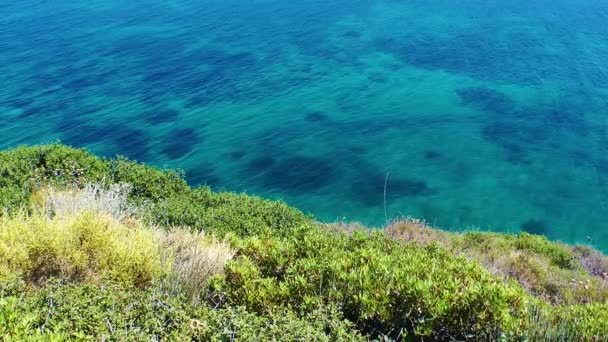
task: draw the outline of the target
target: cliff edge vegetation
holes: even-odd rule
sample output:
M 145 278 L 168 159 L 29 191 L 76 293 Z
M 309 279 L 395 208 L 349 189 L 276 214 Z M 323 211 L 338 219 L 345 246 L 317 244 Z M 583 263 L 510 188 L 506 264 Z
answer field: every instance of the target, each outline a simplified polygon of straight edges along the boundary
M 0 335 L 5 341 L 48 340 L 343 341 L 435 340 L 606 341 L 608 336 L 608 257 L 588 246 L 572 246 L 527 233 L 513 235 L 483 232 L 448 232 L 429 227 L 425 222 L 409 218 L 394 221 L 381 229 L 370 229 L 355 224 L 321 223 L 284 203 L 241 194 L 211 191 L 208 187 L 190 188 L 180 172 L 158 169 L 121 158 L 101 159 L 84 150 L 54 144 L 0 152 Z

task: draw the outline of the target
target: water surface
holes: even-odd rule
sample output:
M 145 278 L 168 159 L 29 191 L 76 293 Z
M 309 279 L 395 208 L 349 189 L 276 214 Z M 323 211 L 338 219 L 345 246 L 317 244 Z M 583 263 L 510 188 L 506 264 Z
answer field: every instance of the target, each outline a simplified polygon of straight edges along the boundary
M 88 148 L 101 155 L 120 154 L 155 165 L 186 170 L 190 184 L 207 184 L 216 189 L 248 192 L 270 198 L 280 198 L 324 220 L 351 220 L 379 226 L 385 221 L 384 188 L 387 172 L 386 204 L 387 216 L 412 215 L 448 229 L 465 228 L 514 232 L 524 230 L 571 242 L 592 239 L 597 246 L 608 250 L 608 231 L 605 220 L 608 198 L 608 2 L 571 0 L 408 0 L 220 0 L 45 1 L 25 0 L 0 4 L 0 148 L 57 141 Z

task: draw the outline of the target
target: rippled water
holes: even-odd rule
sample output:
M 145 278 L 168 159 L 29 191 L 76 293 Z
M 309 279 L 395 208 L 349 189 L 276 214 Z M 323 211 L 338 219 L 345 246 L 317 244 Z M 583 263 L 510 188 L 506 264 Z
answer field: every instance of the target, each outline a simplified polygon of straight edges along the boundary
M 0 148 L 59 140 L 105 155 L 121 154 L 163 167 L 184 168 L 191 183 L 279 198 L 325 220 L 346 219 L 377 225 L 384 223 L 384 185 L 387 173 L 387 216 L 412 215 L 449 229 L 466 227 L 502 231 L 529 231 L 572 242 L 592 238 L 599 247 L 608 249 L 608 231 L 605 220 L 608 198 L 608 1 L 489 0 L 365 0 L 223 0 L 41 1 L 0 2 Z

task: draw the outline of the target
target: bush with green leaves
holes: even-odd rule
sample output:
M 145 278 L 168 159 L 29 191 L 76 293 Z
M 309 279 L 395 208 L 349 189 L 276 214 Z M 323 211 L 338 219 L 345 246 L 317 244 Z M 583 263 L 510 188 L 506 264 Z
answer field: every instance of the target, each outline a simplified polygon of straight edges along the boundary
M 561 268 L 573 270 L 582 268 L 580 264 L 576 259 L 573 252 L 565 246 L 548 240 L 544 237 L 523 232 L 515 235 L 483 232 L 468 232 L 461 235 L 459 239 L 453 240 L 458 249 L 464 251 L 468 249 L 484 250 L 486 252 L 500 253 L 507 251 L 519 251 L 532 253 L 547 258 L 551 264 Z
M 125 183 L 131 186 L 130 200 L 141 207 L 142 214 L 150 223 L 165 226 L 183 226 L 220 235 L 231 233 L 243 236 L 280 229 L 288 229 L 312 220 L 299 211 L 281 202 L 264 200 L 258 197 L 229 193 L 216 193 L 205 187 L 194 189 L 188 186 L 180 172 L 160 170 L 122 158 L 105 160 L 94 156 L 82 149 L 75 149 L 58 144 L 30 147 L 21 147 L 10 151 L 0 152 L 0 207 L 6 212 L 15 212 L 27 207 L 31 195 L 37 190 L 48 187 L 68 188 L 73 187 L 82 187 L 89 183 L 104 184 L 108 187 L 112 184 Z
M 220 235 L 229 233 L 246 236 L 272 232 L 278 233 L 311 221 L 305 215 L 281 202 L 264 201 L 258 198 L 242 194 L 224 193 L 214 193 L 208 188 L 198 188 L 179 195 L 166 198 L 148 207 L 151 221 L 166 226 L 184 226 Z
M 297 341 L 364 341 L 363 337 L 354 330 L 351 324 L 329 309 L 320 309 L 302 318 L 287 310 L 283 310 L 262 317 L 242 307 L 230 307 L 217 309 L 207 306 L 192 306 L 177 294 L 167 292 L 157 285 L 145 290 L 112 286 L 73 285 L 52 282 L 36 292 L 30 292 L 19 283 L 4 284 L 0 289 L 0 335 L 5 341 L 41 340 L 118 340 L 141 341 L 159 340 L 178 341 L 255 341 L 266 340 Z
M 84 181 L 96 182 L 100 181 L 106 177 L 109 164 L 108 162 L 94 156 L 83 150 L 72 149 L 61 145 L 56 144 L 34 147 L 23 147 L 8 151 L 0 152 L 0 208 L 9 211 L 15 211 L 26 205 L 31 192 L 41 185 L 66 186 L 80 183 Z
M 530 307 L 529 321 L 525 336 L 530 341 L 608 341 L 608 303 L 600 303 L 565 305 L 551 306 L 536 299 Z
M 608 257 L 588 247 L 577 246 L 573 247 L 558 242 L 550 241 L 545 237 L 526 233 L 512 234 L 485 232 L 449 232 L 431 228 L 419 220 L 405 219 L 391 223 L 384 231 L 386 235 L 396 240 L 412 242 L 422 245 L 437 243 L 453 253 L 478 262 L 492 273 L 505 278 L 516 280 L 530 293 L 556 304 L 605 303 L 608 299 Z
M 0 152 L 0 335 L 3 340 L 142 340 L 247 341 L 270 340 L 292 341 L 425 340 L 570 340 L 603 341 L 608 334 L 608 258 L 589 248 L 574 248 L 530 234 L 468 233 L 457 234 L 429 228 L 418 220 L 399 222 L 375 233 L 363 227 L 343 229 L 338 225 L 322 225 L 283 203 L 240 194 L 212 192 L 209 188 L 189 188 L 180 172 L 160 170 L 123 159 L 101 159 L 81 150 L 55 144 Z M 128 184 L 129 194 L 112 196 L 115 187 Z
M 507 334 L 520 332 L 521 327 L 518 318 L 526 315 L 527 296 L 518 285 L 506 283 L 493 276 L 476 264 L 455 256 L 436 245 L 422 247 L 412 244 L 400 244 L 379 233 L 371 234 L 357 232 L 350 236 L 343 234 L 330 234 L 315 227 L 305 227 L 295 231 L 287 238 L 258 237 L 245 240 L 239 250 L 239 258 L 227 265 L 225 282 L 216 285 L 225 294 L 227 303 L 246 306 L 264 315 L 286 306 L 306 312 L 326 303 L 334 303 L 348 320 L 356 323 L 359 330 L 371 336 L 387 336 L 396 338 L 406 333 L 438 339 L 456 338 L 465 339 L 492 339 Z

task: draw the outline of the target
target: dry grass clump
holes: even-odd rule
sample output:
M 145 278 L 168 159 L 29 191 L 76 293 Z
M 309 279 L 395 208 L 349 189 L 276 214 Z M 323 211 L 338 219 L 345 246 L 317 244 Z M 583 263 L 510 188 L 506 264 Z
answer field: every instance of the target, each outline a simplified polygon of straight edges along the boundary
M 235 254 L 226 243 L 216 241 L 204 234 L 177 229 L 169 232 L 145 225 L 135 217 L 137 208 L 127 202 L 127 197 L 130 190 L 130 185 L 114 185 L 106 189 L 97 184 L 89 184 L 80 190 L 69 190 L 45 189 L 38 192 L 31 199 L 34 210 L 31 215 L 22 214 L 11 217 L 0 217 L 0 281 L 4 279 L 21 278 L 34 285 L 41 285 L 50 278 L 61 278 L 69 281 L 95 283 L 102 281 L 114 281 L 139 287 L 147 287 L 156 278 L 170 276 L 177 280 L 175 286 L 192 298 L 203 289 L 208 279 L 223 272 L 224 265 Z
M 234 256 L 234 252 L 226 242 L 218 242 L 202 233 L 190 232 L 178 229 L 169 232 L 165 231 L 157 231 L 156 236 L 162 247 L 163 260 L 165 260 L 166 267 L 177 281 L 181 289 L 189 299 L 196 299 L 205 286 L 208 280 L 215 275 L 222 274 L 226 263 Z
M 51 217 L 56 215 L 63 216 L 73 216 L 84 211 L 88 211 L 100 213 L 108 215 L 120 221 L 136 216 L 138 211 L 136 206 L 128 202 L 128 196 L 133 188 L 128 184 L 113 184 L 106 188 L 98 183 L 90 183 L 85 185 L 82 189 L 66 189 L 60 190 L 53 188 L 42 189 L 33 194 L 31 200 L 33 206 L 40 209 L 45 212 Z
M 591 275 L 602 278 L 608 281 L 608 256 L 603 255 L 598 251 L 591 248 L 587 246 L 578 245 L 571 248 L 573 252 L 579 260 L 584 269 Z
M 356 232 L 366 231 L 367 232 L 371 232 L 372 230 L 359 223 L 353 222 L 344 222 L 328 223 L 324 223 L 318 222 L 317 224 L 324 230 L 328 232 L 339 233 L 343 233 L 345 232 L 350 235 Z
M 605 302 L 608 298 L 608 289 L 606 282 L 602 279 L 591 276 L 582 269 L 571 269 L 560 267 L 554 264 L 544 255 L 524 250 L 513 249 L 512 246 L 492 249 L 481 249 L 471 248 L 457 251 L 469 259 L 480 263 L 491 272 L 502 277 L 516 280 L 529 292 L 555 304 L 568 304 L 598 302 Z
M 399 240 L 418 243 L 423 246 L 426 246 L 434 242 L 439 244 L 447 248 L 452 245 L 451 234 L 447 232 L 431 228 L 426 221 L 408 217 L 407 217 L 391 222 L 384 230 L 385 234 L 390 237 Z
M 453 233 L 432 228 L 424 221 L 407 217 L 389 224 L 384 230 L 385 234 L 394 239 L 411 242 L 425 246 L 435 242 L 455 254 L 477 262 L 496 275 L 516 280 L 532 294 L 556 304 L 591 303 L 602 303 L 608 300 L 608 257 L 588 247 L 579 246 L 572 248 L 558 242 L 551 242 L 543 237 L 524 233 L 515 235 L 481 232 Z

